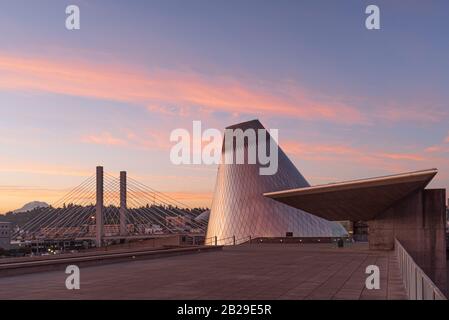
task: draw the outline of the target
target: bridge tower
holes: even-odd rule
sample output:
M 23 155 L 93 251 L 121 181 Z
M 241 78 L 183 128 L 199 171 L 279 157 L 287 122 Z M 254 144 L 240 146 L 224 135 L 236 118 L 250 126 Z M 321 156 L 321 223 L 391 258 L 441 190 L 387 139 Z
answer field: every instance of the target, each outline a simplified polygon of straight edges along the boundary
M 100 248 L 103 244 L 103 221 L 104 199 L 104 178 L 103 167 L 97 165 L 96 172 L 96 214 L 95 218 L 96 224 L 96 246 Z
M 127 231 L 127 223 L 126 219 L 127 213 L 127 175 L 126 171 L 121 171 L 120 174 L 120 235 L 122 236 L 126 236 L 128 232 Z

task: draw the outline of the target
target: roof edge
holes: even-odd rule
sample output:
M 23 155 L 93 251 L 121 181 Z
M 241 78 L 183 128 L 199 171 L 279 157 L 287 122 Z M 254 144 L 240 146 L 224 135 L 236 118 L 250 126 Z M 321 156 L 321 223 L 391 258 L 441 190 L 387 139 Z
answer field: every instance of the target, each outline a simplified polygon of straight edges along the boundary
M 366 185 L 367 186 L 377 185 L 382 183 L 389 184 L 394 183 L 401 179 L 407 181 L 414 181 L 413 178 L 417 178 L 425 176 L 429 177 L 426 179 L 422 179 L 426 186 L 434 177 L 438 172 L 437 168 L 416 171 L 398 174 L 382 176 L 370 178 L 354 180 L 350 180 L 341 182 L 319 185 L 308 187 L 291 189 L 274 192 L 263 193 L 264 196 L 272 198 L 285 197 L 299 192 L 304 193 L 315 193 L 316 191 L 329 192 L 341 189 L 347 189 L 354 187 Z

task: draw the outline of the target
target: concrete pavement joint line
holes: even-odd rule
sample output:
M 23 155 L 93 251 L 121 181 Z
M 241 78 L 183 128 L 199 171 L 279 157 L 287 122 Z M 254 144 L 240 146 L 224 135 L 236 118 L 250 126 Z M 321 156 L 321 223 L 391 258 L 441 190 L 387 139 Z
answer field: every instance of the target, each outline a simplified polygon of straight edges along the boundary
M 314 293 L 321 288 L 323 288 L 323 287 L 326 283 L 327 282 L 323 282 L 320 286 L 312 291 L 307 297 L 307 298 L 312 297 L 313 297 Z M 327 280 L 331 278 L 334 275 L 339 271 L 342 269 L 337 269 L 331 276 L 327 278 Z M 350 277 L 352 276 L 352 272 L 349 276 Z M 333 297 L 335 294 L 332 295 L 332 296 Z M 336 292 L 338 292 L 337 290 Z
M 367 257 L 364 259 L 352 270 L 351 271 L 344 282 L 336 292 L 333 296 L 332 298 L 334 298 L 345 286 L 352 277 L 353 274 L 363 265 L 367 258 Z M 352 261 L 356 261 L 355 259 Z

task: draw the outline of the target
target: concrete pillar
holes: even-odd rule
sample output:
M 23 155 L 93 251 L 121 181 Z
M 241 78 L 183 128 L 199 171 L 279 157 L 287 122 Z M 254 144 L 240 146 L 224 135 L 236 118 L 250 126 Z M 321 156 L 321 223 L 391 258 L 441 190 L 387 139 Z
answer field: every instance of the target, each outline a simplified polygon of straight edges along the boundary
M 103 171 L 103 167 L 99 166 L 96 169 L 96 246 L 101 248 L 102 244 L 103 232 L 103 218 L 104 198 L 104 193 L 103 182 L 104 178 Z
M 123 236 L 127 235 L 127 225 L 126 221 L 127 213 L 127 176 L 125 171 L 121 171 L 120 174 L 120 235 Z

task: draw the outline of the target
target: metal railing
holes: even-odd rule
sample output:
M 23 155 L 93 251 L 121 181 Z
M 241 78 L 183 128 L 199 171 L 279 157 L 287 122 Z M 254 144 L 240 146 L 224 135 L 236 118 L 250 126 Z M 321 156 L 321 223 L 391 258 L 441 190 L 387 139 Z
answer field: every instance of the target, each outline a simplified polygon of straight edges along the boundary
M 395 239 L 395 253 L 398 259 L 399 267 L 401 275 L 406 291 L 407 295 L 410 300 L 448 300 L 445 296 L 417 264 L 397 239 Z

